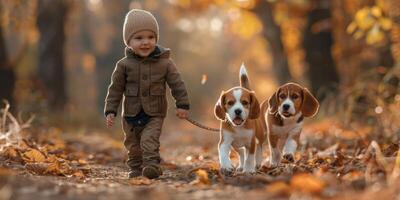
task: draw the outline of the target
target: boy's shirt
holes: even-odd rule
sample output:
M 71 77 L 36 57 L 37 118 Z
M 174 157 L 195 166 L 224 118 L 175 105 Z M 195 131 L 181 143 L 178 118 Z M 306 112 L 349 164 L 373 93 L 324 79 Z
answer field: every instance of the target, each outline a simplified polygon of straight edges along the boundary
M 165 117 L 167 109 L 166 88 L 166 82 L 171 90 L 172 95 L 175 99 L 176 108 L 189 109 L 189 101 L 187 91 L 184 83 L 174 63 L 170 57 L 170 50 L 161 46 L 157 46 L 150 56 L 146 58 L 139 57 L 129 48 L 125 48 L 125 57 L 117 62 L 116 66 L 112 75 L 111 83 L 109 86 L 105 102 L 105 115 L 112 113 L 116 114 L 122 98 L 122 116 L 127 117 L 132 117 L 137 115 L 142 109 L 149 116 Z

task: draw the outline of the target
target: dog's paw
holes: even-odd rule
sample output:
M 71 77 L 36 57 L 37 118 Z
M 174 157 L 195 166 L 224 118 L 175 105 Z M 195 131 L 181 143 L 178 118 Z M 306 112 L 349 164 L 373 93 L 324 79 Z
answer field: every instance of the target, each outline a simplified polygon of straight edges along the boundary
M 238 173 L 243 172 L 243 167 L 238 167 L 237 169 L 236 167 L 236 172 L 240 172 Z
M 248 175 L 255 175 L 257 173 L 255 169 L 247 169 L 249 170 L 244 169 L 243 172 L 243 174 Z
M 221 168 L 220 170 L 221 174 L 225 175 L 226 176 L 232 176 L 234 173 L 234 169 L 232 168 Z
M 295 159 L 294 161 L 294 156 L 291 154 L 286 154 L 284 155 L 283 156 L 284 160 L 290 163 L 294 163 Z

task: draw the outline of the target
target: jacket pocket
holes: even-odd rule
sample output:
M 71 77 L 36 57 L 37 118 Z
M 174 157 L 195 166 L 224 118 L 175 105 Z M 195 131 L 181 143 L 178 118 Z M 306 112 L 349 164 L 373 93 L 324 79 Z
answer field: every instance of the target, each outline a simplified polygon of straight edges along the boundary
M 166 91 L 165 87 L 165 83 L 159 82 L 152 82 L 150 86 L 150 110 L 155 113 L 160 114 L 162 114 L 166 112 L 167 105 L 166 98 L 166 94 L 165 96 Z
M 138 89 L 138 84 L 130 83 L 129 82 L 126 86 L 124 94 L 126 95 L 124 96 L 138 96 L 138 92 L 139 88 Z

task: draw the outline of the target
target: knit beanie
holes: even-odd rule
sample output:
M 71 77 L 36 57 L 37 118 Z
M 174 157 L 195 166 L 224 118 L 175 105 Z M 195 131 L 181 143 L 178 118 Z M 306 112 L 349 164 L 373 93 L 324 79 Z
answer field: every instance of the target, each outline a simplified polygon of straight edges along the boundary
M 159 35 L 159 27 L 157 22 L 154 16 L 149 12 L 144 10 L 137 9 L 133 9 L 127 13 L 125 19 L 123 27 L 123 37 L 125 45 L 128 46 L 129 40 L 132 36 L 134 34 L 140 31 L 147 30 L 152 31 L 155 33 L 156 37 L 156 42 L 158 41 Z

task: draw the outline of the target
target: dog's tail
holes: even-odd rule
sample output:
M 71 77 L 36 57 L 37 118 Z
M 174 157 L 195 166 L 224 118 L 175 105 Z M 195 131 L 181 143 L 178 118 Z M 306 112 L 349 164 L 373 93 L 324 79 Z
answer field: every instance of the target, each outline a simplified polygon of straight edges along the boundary
M 250 87 L 248 76 L 244 63 L 243 62 L 240 68 L 239 78 L 240 82 L 240 86 L 245 88 L 249 90 L 251 90 Z

